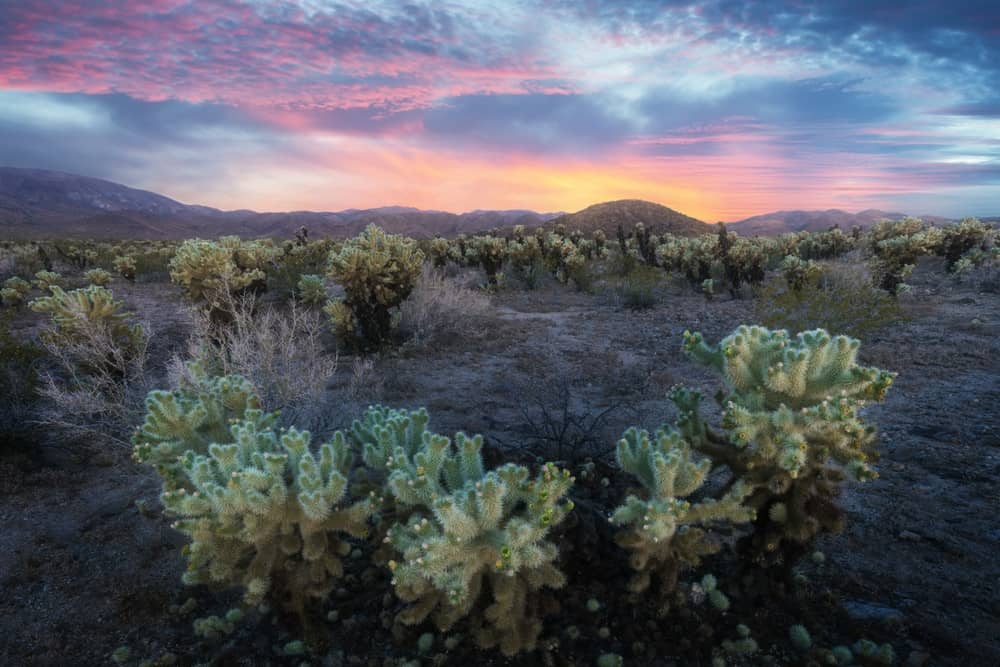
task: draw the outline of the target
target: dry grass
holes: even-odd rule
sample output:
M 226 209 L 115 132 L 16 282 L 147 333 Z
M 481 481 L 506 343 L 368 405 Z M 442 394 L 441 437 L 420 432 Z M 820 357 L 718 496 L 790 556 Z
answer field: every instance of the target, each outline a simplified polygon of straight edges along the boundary
M 441 344 L 457 338 L 477 337 L 485 333 L 491 313 L 490 298 L 480 290 L 466 286 L 461 276 L 450 278 L 432 267 L 425 265 L 416 287 L 400 309 L 399 331 L 408 341 L 409 345 L 419 347 L 435 344 Z
M 194 332 L 188 346 L 188 356 L 199 361 L 215 375 L 237 374 L 246 377 L 256 388 L 267 410 L 281 410 L 281 422 L 321 433 L 334 418 L 326 415 L 324 400 L 328 381 L 336 371 L 338 363 L 337 355 L 328 353 L 323 342 L 323 319 L 320 313 L 292 303 L 286 308 L 273 306 L 258 307 L 258 302 L 251 294 L 231 298 L 224 308 L 232 314 L 232 321 L 225 325 L 214 324 L 207 313 L 197 311 L 194 318 Z M 170 365 L 169 371 L 172 387 L 183 377 L 185 360 L 175 356 Z
M 73 337 L 50 337 L 42 342 L 51 359 L 55 361 L 55 369 L 42 374 L 39 393 L 43 399 L 37 422 L 48 428 L 62 441 L 83 441 L 96 444 L 108 443 L 129 447 L 129 436 L 145 410 L 144 400 L 151 387 L 150 377 L 147 373 L 148 347 L 150 336 L 148 325 L 143 322 L 141 334 L 133 344 L 125 345 L 97 322 L 81 316 Z

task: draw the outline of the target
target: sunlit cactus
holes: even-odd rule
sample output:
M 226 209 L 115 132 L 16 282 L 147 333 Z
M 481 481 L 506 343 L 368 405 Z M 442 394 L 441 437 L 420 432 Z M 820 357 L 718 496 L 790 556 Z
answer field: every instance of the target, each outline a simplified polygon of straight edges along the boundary
M 116 256 L 112 262 L 113 269 L 126 280 L 130 282 L 134 282 L 136 278 L 137 265 L 135 256 L 132 255 Z
M 49 291 L 51 287 L 61 285 L 63 281 L 63 277 L 58 273 L 47 270 L 43 270 L 36 273 L 34 283 L 37 288 L 45 292 Z
M 112 277 L 110 273 L 103 269 L 95 268 L 86 271 L 83 276 L 90 284 L 100 286 L 107 286 L 111 281 Z

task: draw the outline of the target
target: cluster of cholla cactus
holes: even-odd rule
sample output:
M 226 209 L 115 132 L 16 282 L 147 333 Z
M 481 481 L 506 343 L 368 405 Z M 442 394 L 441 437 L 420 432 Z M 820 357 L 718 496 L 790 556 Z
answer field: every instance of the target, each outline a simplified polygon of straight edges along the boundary
M 339 432 L 313 452 L 310 433 L 293 429 L 276 431 L 276 414 L 261 411 L 259 398 L 247 381 L 239 376 L 210 378 L 196 365 L 191 365 L 187 385 L 174 392 L 155 391 L 148 396 L 146 420 L 133 437 L 135 459 L 155 466 L 165 480 L 161 499 L 168 514 L 177 519 L 173 526 L 192 540 L 183 550 L 189 562 L 183 582 L 242 588 L 244 604 L 277 603 L 302 615 L 310 599 L 326 597 L 343 571 L 341 558 L 351 549 L 344 536 L 364 537 L 377 500 L 369 497 L 352 503 L 348 498 L 348 484 L 353 458 L 349 444 Z
M 950 272 L 958 272 L 983 259 L 988 256 L 990 250 L 995 249 L 997 234 L 996 228 L 975 218 L 967 218 L 957 223 L 944 227 L 934 249 L 935 254 L 945 257 L 946 263 L 946 270 Z
M 221 318 L 232 298 L 245 293 L 263 291 L 266 287 L 267 272 L 278 251 L 273 245 L 258 241 L 243 241 L 236 236 L 221 238 L 217 241 L 195 239 L 186 241 L 179 247 L 169 265 L 171 279 L 182 287 L 191 299 L 208 307 L 217 316 Z
M 177 519 L 172 526 L 191 537 L 186 550 L 188 565 L 183 579 L 186 584 L 209 584 L 242 588 L 244 604 L 276 603 L 306 619 L 305 612 L 309 600 L 326 598 L 343 572 L 342 559 L 352 549 L 345 537 L 363 538 L 368 532 L 368 520 L 376 506 L 372 497 L 350 503 L 347 491 L 353 455 L 341 432 L 312 452 L 310 433 L 294 429 L 275 431 L 272 418 L 258 410 L 248 410 L 244 418 L 228 425 L 231 443 L 210 443 L 206 455 L 187 450 L 178 463 L 183 476 L 177 488 L 165 490 L 161 497 L 166 512 Z
M 99 268 L 88 269 L 84 274 L 84 278 L 88 281 L 89 284 L 100 286 L 107 286 L 111 281 L 112 277 L 110 273 L 103 269 Z
M 387 487 L 397 506 L 408 509 L 408 518 L 391 526 L 384 537 L 400 555 L 389 563 L 397 596 L 411 604 L 399 617 L 404 624 L 417 624 L 430 616 L 440 629 L 446 630 L 465 617 L 477 642 L 483 648 L 498 646 L 506 656 L 534 648 L 543 625 L 537 592 L 544 588 L 561 588 L 566 579 L 554 563 L 559 551 L 547 537 L 551 528 L 562 521 L 574 505 L 564 498 L 574 480 L 567 471 L 548 463 L 532 479 L 527 468 L 509 463 L 487 473 L 482 462 L 482 436 L 469 437 L 458 433 L 454 443 L 447 437 L 425 434 L 420 449 L 411 456 L 400 446 L 386 460 L 388 470 Z M 482 601 L 488 590 L 492 603 Z
M 695 449 L 710 458 L 713 466 L 725 466 L 732 472 L 733 482 L 752 489 L 745 504 L 757 512 L 752 543 L 758 559 L 794 554 L 821 532 L 837 532 L 842 526 L 843 516 L 835 501 L 841 483 L 847 476 L 860 482 L 877 476 L 869 464 L 875 456 L 875 429 L 863 422 L 858 411 L 868 401 L 882 401 L 894 375 L 874 367 L 862 367 L 856 362 L 859 340 L 815 330 L 791 336 L 785 331 L 743 326 L 714 346 L 707 345 L 699 334 L 685 333 L 684 348 L 691 358 L 721 373 L 729 391 L 721 399 L 723 412 L 720 432 L 705 423 L 699 411 L 700 393 L 679 388 L 670 395 L 680 412 L 676 425 L 681 437 Z
M 681 571 L 699 566 L 702 557 L 717 552 L 721 545 L 709 536 L 706 528 L 715 522 L 744 523 L 755 519 L 755 510 L 742 504 L 753 488 L 742 481 L 737 481 L 718 499 L 689 500 L 690 496 L 700 489 L 712 467 L 710 459 L 695 461 L 692 457 L 691 446 L 675 428 L 661 428 L 654 436 L 633 427 L 627 430 L 617 446 L 617 461 L 622 470 L 634 476 L 641 484 L 640 495 L 629 495 L 611 516 L 611 524 L 625 528 L 616 537 L 617 543 L 631 552 L 630 563 L 636 573 L 630 584 L 631 591 L 642 592 L 649 587 L 653 576 L 658 577 L 663 595 L 673 591 Z
M 931 254 L 942 238 L 942 230 L 927 225 L 917 218 L 907 218 L 899 221 L 883 220 L 877 223 L 869 230 L 867 238 L 867 250 L 870 256 L 870 266 L 876 286 L 892 294 L 897 294 L 907 290 L 905 280 L 912 272 L 920 256 Z
M 31 284 L 27 281 L 17 276 L 13 276 L 4 281 L 2 290 L 0 288 L 0 301 L 6 306 L 16 306 L 22 304 L 26 299 L 31 289 Z
M 821 276 L 823 271 L 821 266 L 812 260 L 807 260 L 795 255 L 789 255 L 784 258 L 779 268 L 789 288 L 796 291 L 800 291 L 807 286 L 812 284 Z
M 340 250 L 331 252 L 329 259 L 328 274 L 344 288 L 346 295 L 343 301 L 332 301 L 326 309 L 338 333 L 368 346 L 378 347 L 390 341 L 393 311 L 410 295 L 420 275 L 424 256 L 414 241 L 401 236 L 387 234 L 379 227 L 371 225 L 360 235 L 346 242 Z
M 810 233 L 802 232 L 790 235 L 795 239 L 793 250 L 782 255 L 794 254 L 804 260 L 829 259 L 841 256 L 853 248 L 856 241 L 837 227 L 826 231 Z

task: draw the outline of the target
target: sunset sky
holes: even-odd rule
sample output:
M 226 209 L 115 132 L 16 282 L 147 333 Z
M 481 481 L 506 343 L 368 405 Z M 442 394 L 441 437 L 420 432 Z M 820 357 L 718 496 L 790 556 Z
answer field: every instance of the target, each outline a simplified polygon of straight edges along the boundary
M 193 203 L 225 208 L 338 210 L 396 204 L 452 211 L 517 208 L 574 211 L 593 203 L 620 198 L 647 198 L 708 221 L 737 219 L 778 209 L 873 208 L 947 216 L 1000 215 L 1000 2 L 951 0 L 782 2 L 577 0 L 412 2 L 179 0 L 0 0 L 0 165 L 55 169 L 104 178 Z

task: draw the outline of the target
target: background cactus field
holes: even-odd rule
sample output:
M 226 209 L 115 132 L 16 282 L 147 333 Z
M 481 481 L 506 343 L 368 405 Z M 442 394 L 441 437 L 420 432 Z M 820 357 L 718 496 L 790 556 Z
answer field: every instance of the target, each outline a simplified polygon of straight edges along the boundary
M 721 225 L 700 236 L 621 224 L 608 231 L 520 225 L 473 235 L 411 239 L 371 226 L 351 239 L 311 238 L 304 227 L 290 239 L 217 238 L 182 241 L 5 240 L 0 256 L 0 664 L 9 665 L 596 665 L 1000 665 L 1000 244 L 994 226 L 972 219 L 944 226 L 906 219 L 855 229 L 744 238 Z

